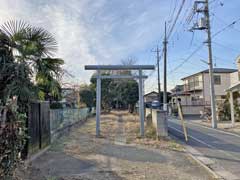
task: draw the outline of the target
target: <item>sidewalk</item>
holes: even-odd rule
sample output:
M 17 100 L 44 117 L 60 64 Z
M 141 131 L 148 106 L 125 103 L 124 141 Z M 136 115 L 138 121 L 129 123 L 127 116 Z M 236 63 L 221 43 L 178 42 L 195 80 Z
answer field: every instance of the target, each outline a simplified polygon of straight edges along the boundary
M 30 178 L 25 177 L 25 180 L 85 180 L 109 180 L 116 180 L 120 179 L 129 180 L 173 180 L 184 180 L 188 179 L 195 180 L 210 180 L 212 178 L 208 172 L 186 154 L 181 146 L 171 140 L 165 140 L 157 141 L 153 139 L 147 138 L 143 140 L 138 138 L 139 130 L 139 120 L 136 116 L 130 115 L 125 112 L 112 112 L 114 113 L 102 115 L 101 120 L 101 132 L 102 138 L 95 138 L 95 118 L 90 119 L 82 126 L 73 130 L 70 135 L 59 139 L 46 153 L 34 161 L 30 169 L 35 176 Z M 43 179 L 42 176 L 46 177 Z

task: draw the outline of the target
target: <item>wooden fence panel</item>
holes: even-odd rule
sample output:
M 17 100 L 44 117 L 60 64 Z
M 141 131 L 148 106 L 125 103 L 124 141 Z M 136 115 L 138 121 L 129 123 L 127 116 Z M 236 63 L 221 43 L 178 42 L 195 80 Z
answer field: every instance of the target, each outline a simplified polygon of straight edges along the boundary
M 49 113 L 50 111 L 49 102 L 32 102 L 30 105 L 29 109 L 28 126 L 28 134 L 29 138 L 28 145 L 28 154 L 33 154 L 39 150 L 43 148 L 44 148 L 50 144 L 50 135 L 51 137 L 50 130 L 50 120 Z
M 49 145 L 51 140 L 50 141 L 51 136 L 50 129 L 50 110 L 49 103 L 47 102 L 41 102 L 40 105 L 40 148 L 44 148 Z
M 31 103 L 29 108 L 28 125 L 28 137 L 29 135 L 28 144 L 28 153 L 32 154 L 33 153 L 39 150 L 40 146 L 39 132 L 40 130 L 39 124 L 40 120 L 39 111 L 39 103 L 34 102 L 36 103 Z

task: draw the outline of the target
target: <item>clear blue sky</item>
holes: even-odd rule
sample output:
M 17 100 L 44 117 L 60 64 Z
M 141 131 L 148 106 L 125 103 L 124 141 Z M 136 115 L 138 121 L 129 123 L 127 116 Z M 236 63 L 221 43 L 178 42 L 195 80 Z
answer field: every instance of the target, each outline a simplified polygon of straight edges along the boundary
M 133 57 L 137 59 L 137 64 L 156 64 L 155 54 L 150 51 L 158 45 L 162 48 L 162 38 L 165 20 L 170 27 L 180 6 L 181 0 L 93 0 L 0 0 L 0 22 L 1 24 L 10 19 L 22 19 L 32 24 L 45 28 L 55 36 L 59 44 L 59 51 L 57 56 L 62 57 L 66 62 L 65 68 L 75 77 L 73 78 L 64 79 L 72 82 L 79 83 L 89 82 L 90 72 L 85 72 L 83 68 L 84 64 L 119 64 L 122 59 Z M 169 89 L 175 85 L 181 83 L 180 79 L 185 76 L 207 68 L 207 65 L 200 61 L 200 59 L 207 59 L 207 49 L 205 46 L 193 56 L 181 68 L 171 71 L 187 58 L 206 38 L 206 32 L 197 30 L 194 34 L 188 31 L 195 19 L 188 25 L 186 20 L 190 13 L 192 6 L 193 0 L 186 0 L 183 10 L 176 25 L 168 44 L 168 75 Z M 213 38 L 213 54 L 216 67 L 236 68 L 235 59 L 239 54 L 240 40 L 240 21 Z M 224 27 L 240 17 L 239 10 L 240 4 L 240 0 L 210 0 L 210 12 L 212 23 L 212 35 Z M 151 73 L 150 78 L 145 82 L 146 91 L 156 90 L 157 86 L 156 79 L 156 73 Z M 173 13 L 174 7 L 176 7 L 175 13 Z M 223 6 L 219 5 L 222 1 Z

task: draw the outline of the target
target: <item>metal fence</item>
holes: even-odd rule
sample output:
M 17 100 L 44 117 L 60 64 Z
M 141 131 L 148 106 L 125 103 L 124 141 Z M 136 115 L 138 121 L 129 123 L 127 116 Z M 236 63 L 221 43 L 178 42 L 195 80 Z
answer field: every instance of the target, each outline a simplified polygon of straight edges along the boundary
M 89 108 L 74 109 L 70 109 L 51 109 L 50 112 L 50 124 L 51 134 L 53 134 L 58 131 L 66 127 L 70 126 L 75 123 L 85 120 L 90 114 L 91 116 L 92 111 L 90 112 Z

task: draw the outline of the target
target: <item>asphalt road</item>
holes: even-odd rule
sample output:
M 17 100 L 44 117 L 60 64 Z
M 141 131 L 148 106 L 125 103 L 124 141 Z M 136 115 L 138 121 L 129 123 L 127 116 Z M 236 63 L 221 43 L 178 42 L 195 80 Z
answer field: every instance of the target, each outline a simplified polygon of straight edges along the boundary
M 202 156 L 205 160 L 206 164 L 218 174 L 225 179 L 240 179 L 240 136 L 229 133 L 216 130 L 196 124 L 189 120 L 186 121 L 187 129 L 189 137 L 187 144 L 195 150 L 196 150 L 196 156 Z M 169 125 L 169 133 L 180 139 L 182 141 L 184 141 L 184 138 L 181 123 L 180 125 L 180 120 L 169 118 L 168 127 Z

